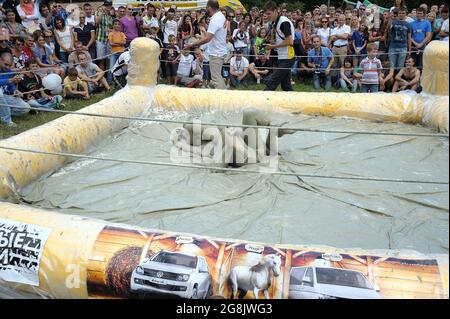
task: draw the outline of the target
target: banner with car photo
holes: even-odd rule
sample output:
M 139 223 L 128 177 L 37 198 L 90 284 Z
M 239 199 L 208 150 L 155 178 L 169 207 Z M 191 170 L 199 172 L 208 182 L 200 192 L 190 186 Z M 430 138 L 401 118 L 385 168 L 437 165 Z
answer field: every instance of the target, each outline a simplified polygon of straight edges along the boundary
M 322 249 L 292 249 L 292 247 L 266 246 L 238 241 L 216 240 L 210 238 L 161 232 L 150 232 L 137 229 L 106 226 L 98 236 L 90 256 L 88 265 L 87 282 L 89 296 L 96 298 L 144 298 L 231 299 L 235 298 L 252 299 L 317 299 L 354 298 L 372 299 L 385 298 L 448 298 L 439 269 L 438 261 L 434 259 L 403 258 L 346 254 L 340 254 Z

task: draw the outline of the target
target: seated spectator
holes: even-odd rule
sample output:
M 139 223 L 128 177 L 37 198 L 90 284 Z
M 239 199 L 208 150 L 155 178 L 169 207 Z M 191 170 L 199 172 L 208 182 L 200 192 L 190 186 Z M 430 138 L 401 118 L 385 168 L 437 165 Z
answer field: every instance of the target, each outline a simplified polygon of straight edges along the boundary
M 91 56 L 87 50 L 85 50 L 83 44 L 79 41 L 78 40 L 75 44 L 75 51 L 72 52 L 68 57 L 68 68 L 75 67 L 81 62 L 78 59 L 78 54 L 81 53 L 85 53 L 88 59 L 88 61 L 92 61 L 92 60 Z
M 20 38 L 15 38 L 14 43 L 14 45 L 12 49 L 13 63 L 14 61 L 13 68 L 15 70 L 20 70 L 24 69 L 25 65 L 25 63 L 29 58 L 29 56 L 23 50 L 25 42 L 24 39 Z
M 89 91 L 87 83 L 81 80 L 78 76 L 78 72 L 76 68 L 71 68 L 68 70 L 68 74 L 63 83 L 64 88 L 63 95 L 66 98 L 78 98 L 86 100 L 90 99 Z
M 89 61 L 87 56 L 85 52 L 79 52 L 78 55 L 79 64 L 76 68 L 78 72 L 78 76 L 84 81 L 87 82 L 89 91 L 90 94 L 100 92 L 104 89 L 104 90 L 109 91 L 110 87 L 105 77 L 105 71 L 101 70 L 97 65 Z
M 63 79 L 65 75 L 65 69 L 57 65 L 52 59 L 52 53 L 51 48 L 46 45 L 45 38 L 43 35 L 37 35 L 35 40 L 37 44 L 34 50 L 34 54 L 36 62 L 40 68 L 44 68 L 43 72 L 46 74 L 54 73 L 58 74 Z
M 406 90 L 412 90 L 417 91 L 419 86 L 420 78 L 420 70 L 415 67 L 415 62 L 414 57 L 408 56 L 406 60 L 406 67 L 400 70 L 400 71 L 395 78 L 395 82 L 393 86 L 392 92 L 395 93 L 399 91 Z
M 122 88 L 126 86 L 127 82 L 126 78 L 128 74 L 128 66 L 130 59 L 130 55 L 129 51 L 126 51 L 120 55 L 112 69 L 113 79 L 114 83 L 115 82 L 118 87 Z
M 265 50 L 261 50 L 256 58 L 255 62 L 250 64 L 249 67 L 250 74 L 251 74 L 255 77 L 257 84 L 264 83 L 265 78 L 271 74 L 272 68 L 271 70 L 272 66 L 271 60 L 267 58 Z
M 351 89 L 352 92 L 356 92 L 358 88 L 358 78 L 357 74 L 352 66 L 352 58 L 348 58 L 344 60 L 344 64 L 341 68 L 340 73 L 340 78 L 339 80 L 340 86 L 343 90 L 347 90 Z
M 177 74 L 174 85 L 175 84 L 176 85 L 179 83 L 186 86 L 190 84 L 193 80 L 191 77 L 192 70 L 192 66 L 194 61 L 194 57 L 189 53 L 189 50 L 183 49 L 180 56 L 179 55 L 178 64 Z
M 387 56 L 383 56 L 381 60 L 382 66 L 380 84 L 380 90 L 385 92 L 389 92 L 392 90 L 394 82 L 394 69 L 391 67 L 389 59 Z
M 372 43 L 367 46 L 368 55 L 360 64 L 360 69 L 362 70 L 361 85 L 361 92 L 366 93 L 370 92 L 375 93 L 379 91 L 379 85 L 381 81 L 381 71 L 382 67 L 381 62 L 377 57 L 377 48 L 376 44 Z
M 20 116 L 29 113 L 31 107 L 27 103 L 20 98 L 13 96 L 16 90 L 16 86 L 21 80 L 21 76 L 13 74 L 12 68 L 14 65 L 12 54 L 6 52 L 0 55 L 0 125 L 4 125 L 12 127 L 17 125 L 12 121 L 12 117 Z
M 39 15 L 40 17 L 38 5 L 35 4 L 33 0 L 21 0 L 19 5 L 16 7 L 17 11 L 18 14 L 22 22 L 22 25 L 27 29 L 29 33 L 32 33 L 31 29 L 33 25 L 35 20 L 39 20 Z
M 44 90 L 41 77 L 37 73 L 39 66 L 35 59 L 31 58 L 26 62 L 25 67 L 28 72 L 24 73 L 23 79 L 19 82 L 18 87 L 18 93 L 22 95 L 22 99 L 28 103 L 31 107 L 44 108 L 52 108 L 59 109 L 62 101 L 62 97 L 58 95 L 52 96 L 47 95 Z
M 9 46 L 8 36 L 3 34 L 1 34 L 0 37 L 0 56 L 3 53 L 8 52 L 6 53 L 11 53 L 11 50 Z
M 166 48 L 166 75 L 168 79 L 168 84 L 175 84 L 176 86 L 177 69 L 177 65 L 178 61 L 180 58 L 180 50 L 178 46 L 177 44 L 176 46 L 176 38 L 173 34 L 168 37 L 169 43 Z
M 246 85 L 248 84 L 249 61 L 243 56 L 243 52 L 240 50 L 236 50 L 235 56 L 231 58 L 230 65 L 230 78 L 231 86 L 238 88 L 241 84 Z
M 444 20 L 442 23 L 442 25 L 439 34 L 440 40 L 448 42 L 449 40 L 449 10 L 448 6 L 445 6 L 441 11 L 442 19 Z
M 333 54 L 329 48 L 321 46 L 321 38 L 315 34 L 312 38 L 313 47 L 308 53 L 308 66 L 313 69 L 314 73 L 313 78 L 314 86 L 315 90 L 320 90 L 321 86 L 321 81 L 323 81 L 325 90 L 330 90 L 332 83 L 330 69 L 334 62 Z

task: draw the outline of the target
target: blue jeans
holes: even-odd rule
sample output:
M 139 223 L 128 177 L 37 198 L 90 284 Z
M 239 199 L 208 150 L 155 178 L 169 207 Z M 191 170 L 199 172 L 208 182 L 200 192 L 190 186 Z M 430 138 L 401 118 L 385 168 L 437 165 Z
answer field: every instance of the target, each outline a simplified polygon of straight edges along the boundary
M 108 59 L 109 61 L 108 68 L 112 68 L 116 62 L 119 57 L 121 53 L 115 53 L 117 54 L 110 55 Z M 108 83 L 112 83 L 113 81 L 113 75 L 112 77 L 113 70 L 109 70 L 106 75 L 106 80 L 107 78 Z
M 242 85 L 247 86 L 248 84 L 248 77 L 244 77 L 242 80 L 238 80 L 236 76 L 231 75 L 230 80 L 231 80 L 231 84 L 232 86 L 237 88 L 238 87 L 242 84 Z
M 59 52 L 59 53 L 60 61 L 61 59 L 64 63 L 68 63 L 68 56 L 69 56 L 67 52 Z
M 329 90 L 330 89 L 332 85 L 331 74 L 330 74 L 326 76 L 324 74 L 320 74 L 314 73 L 313 78 L 314 89 L 316 90 L 320 90 L 321 88 L 321 79 L 325 80 L 324 81 L 324 86 L 325 90 Z
M 30 107 L 28 103 L 24 102 L 22 99 L 0 93 L 0 124 L 8 124 L 12 122 L 11 117 L 14 116 L 20 116 L 26 114 L 30 111 Z M 13 106 L 24 107 L 22 108 L 16 108 Z
M 62 97 L 58 95 L 54 95 L 50 100 L 44 101 L 43 99 L 37 100 L 28 100 L 27 103 L 32 107 L 39 108 L 43 108 L 52 109 L 56 107 L 62 100 Z
M 349 85 L 345 80 L 341 79 L 339 80 L 340 84 L 340 85 L 343 90 L 347 90 L 349 89 Z M 351 86 L 352 92 L 356 92 L 358 87 L 358 81 L 355 79 L 354 79 L 350 81 L 352 81 L 352 85 Z
M 379 90 L 379 85 L 377 84 L 362 84 L 361 87 L 361 92 L 364 93 L 368 93 L 370 91 L 372 93 L 377 93 Z
M 405 63 L 408 49 L 406 48 L 389 48 L 389 61 L 392 69 L 393 67 L 394 69 L 395 70 L 399 70 L 405 66 Z

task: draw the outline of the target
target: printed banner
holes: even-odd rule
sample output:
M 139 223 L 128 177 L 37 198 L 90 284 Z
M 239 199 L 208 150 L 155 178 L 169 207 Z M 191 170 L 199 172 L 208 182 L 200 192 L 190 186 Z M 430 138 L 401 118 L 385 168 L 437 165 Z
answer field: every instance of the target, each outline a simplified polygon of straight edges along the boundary
M 99 235 L 94 246 L 88 265 L 88 292 L 90 297 L 105 298 L 178 298 L 201 299 L 209 298 L 282 299 L 321 299 L 354 298 L 372 299 L 387 298 L 445 298 L 437 260 L 399 259 L 389 257 L 336 254 L 312 250 L 298 250 L 238 242 L 223 241 L 199 237 L 181 236 L 173 233 L 151 232 L 107 226 Z
M 51 231 L 49 228 L 2 219 L 0 219 L 0 279 L 8 282 L 21 283 L 35 286 L 39 286 L 39 266 L 45 244 Z

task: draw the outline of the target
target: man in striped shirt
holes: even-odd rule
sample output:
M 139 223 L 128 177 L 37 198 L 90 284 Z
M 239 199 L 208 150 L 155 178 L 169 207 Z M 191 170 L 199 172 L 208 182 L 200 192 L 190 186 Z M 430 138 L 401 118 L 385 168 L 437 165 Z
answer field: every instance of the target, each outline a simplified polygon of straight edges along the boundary
M 374 42 L 367 45 L 368 56 L 360 62 L 360 68 L 363 72 L 361 80 L 361 92 L 366 93 L 370 92 L 375 93 L 379 91 L 379 86 L 381 78 L 381 72 L 382 66 L 381 62 L 377 57 L 377 46 Z
M 113 18 L 110 13 L 112 6 L 112 2 L 108 0 L 104 2 L 103 6 L 99 8 L 95 15 L 96 17 L 96 50 L 97 58 L 105 57 L 109 54 L 108 37 L 109 32 L 112 28 L 113 22 Z M 99 59 L 98 65 L 102 70 L 106 70 L 106 58 L 104 59 Z

